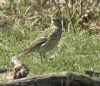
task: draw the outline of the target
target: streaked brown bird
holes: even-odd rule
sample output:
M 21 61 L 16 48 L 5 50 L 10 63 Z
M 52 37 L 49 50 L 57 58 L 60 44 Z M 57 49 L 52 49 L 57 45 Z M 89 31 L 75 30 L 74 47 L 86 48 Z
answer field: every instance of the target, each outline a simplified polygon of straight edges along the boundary
M 35 40 L 33 42 L 28 48 L 24 50 L 25 51 L 21 53 L 17 56 L 20 57 L 25 54 L 27 54 L 31 52 L 38 52 L 40 54 L 41 58 L 42 61 L 42 57 L 46 54 L 45 53 L 51 50 L 58 45 L 60 38 L 61 38 L 62 28 L 61 18 L 55 15 L 51 16 L 51 23 L 50 28 L 47 29 Z

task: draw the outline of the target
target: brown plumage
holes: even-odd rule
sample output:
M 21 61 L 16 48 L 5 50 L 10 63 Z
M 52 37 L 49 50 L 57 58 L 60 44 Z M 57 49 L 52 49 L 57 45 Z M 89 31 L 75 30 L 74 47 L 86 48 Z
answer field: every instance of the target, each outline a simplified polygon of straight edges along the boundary
M 17 56 L 20 57 L 25 54 L 32 52 L 37 52 L 41 54 L 42 55 L 46 53 L 46 52 L 52 50 L 56 45 L 57 47 L 57 45 L 59 41 L 61 36 L 62 30 L 61 18 L 59 17 L 51 17 L 51 23 L 50 28 L 46 29 L 40 36 L 40 37 L 33 41 L 33 42 L 28 48 L 23 51 L 25 52 L 23 52 Z

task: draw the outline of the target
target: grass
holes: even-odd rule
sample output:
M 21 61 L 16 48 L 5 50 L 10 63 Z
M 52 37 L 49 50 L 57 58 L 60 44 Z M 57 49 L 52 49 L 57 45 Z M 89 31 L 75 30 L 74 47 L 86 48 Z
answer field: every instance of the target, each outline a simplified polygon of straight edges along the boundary
M 71 72 L 78 72 L 83 73 L 85 69 L 92 69 L 96 71 L 100 71 L 100 60 L 99 55 L 98 55 L 100 52 L 97 54 L 96 52 L 95 54 L 92 52 L 98 51 L 100 51 L 100 38 L 100 34 L 96 35 L 92 35 L 90 36 L 88 32 L 84 31 L 82 32 L 81 32 L 76 35 L 72 33 L 64 32 L 63 31 L 62 37 L 59 43 L 58 47 L 51 51 L 46 54 L 46 57 L 47 59 L 44 58 L 44 63 L 41 63 L 40 58 L 38 53 L 31 53 L 21 58 L 22 62 L 26 64 L 30 70 L 30 72 L 29 76 L 33 75 L 34 74 L 42 74 L 52 72 L 68 71 Z M 33 40 L 41 33 L 37 30 L 31 31 L 26 31 L 28 30 L 24 28 L 24 30 L 22 29 L 13 29 L 9 34 L 4 33 L 0 34 L 0 67 L 9 67 L 10 63 L 10 59 L 13 55 L 21 52 L 26 47 L 31 44 L 32 40 Z M 90 54 L 86 54 L 87 52 L 91 52 Z M 49 58 L 53 58 L 53 60 L 49 60 Z
M 87 15 L 87 10 L 91 10 L 90 14 L 88 15 L 89 19 L 90 22 L 92 16 L 92 23 L 99 20 L 100 19 L 99 12 L 100 14 L 99 5 L 97 1 L 93 2 L 95 3 L 84 1 L 82 6 L 82 3 L 80 7 L 79 2 L 75 1 L 70 4 L 73 8 L 64 7 L 69 3 L 65 3 L 65 6 L 61 6 L 61 16 L 63 19 L 63 27 L 65 28 L 65 32 L 63 32 L 61 39 L 59 43 L 58 47 L 57 47 L 46 54 L 46 58 L 43 58 L 44 62 L 43 64 L 39 55 L 39 54 L 34 52 L 26 55 L 21 58 L 21 61 L 28 67 L 30 71 L 29 76 L 30 77 L 35 74 L 42 74 L 54 72 L 59 72 L 63 71 L 76 72 L 84 73 L 85 68 L 89 70 L 93 69 L 95 71 L 100 71 L 100 33 L 98 34 L 91 34 L 91 30 L 87 31 L 87 28 L 84 29 L 85 31 L 78 32 L 77 35 L 70 32 L 76 32 L 71 29 L 71 27 L 76 28 L 77 32 L 81 27 L 80 23 L 79 22 L 84 14 Z M 47 0 L 42 5 L 40 1 L 45 1 L 43 0 L 27 0 L 19 1 L 9 0 L 4 4 L 0 3 L 0 52 L 0 68 L 6 67 L 5 68 L 10 66 L 10 63 L 11 57 L 22 52 L 26 47 L 30 45 L 35 38 L 41 33 L 41 31 L 48 27 L 50 24 L 50 19 L 49 15 L 54 14 L 56 10 L 53 10 L 55 7 L 55 3 L 52 2 Z M 0 81 L 3 81 L 3 76 L 5 75 L 0 75 Z M 82 23 L 86 23 L 88 22 L 83 19 L 81 20 L 85 21 Z M 94 52 L 98 50 L 98 53 Z M 57 5 L 56 9 L 58 9 Z M 68 33 L 67 31 L 68 28 Z

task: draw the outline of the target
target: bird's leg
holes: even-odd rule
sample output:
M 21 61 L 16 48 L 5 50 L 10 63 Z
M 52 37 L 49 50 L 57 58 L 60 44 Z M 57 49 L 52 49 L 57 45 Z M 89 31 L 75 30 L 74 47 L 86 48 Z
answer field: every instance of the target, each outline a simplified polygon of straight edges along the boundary
M 43 54 L 40 53 L 41 62 L 43 63 L 44 61 L 44 57 L 47 61 L 45 54 L 41 53 Z
M 40 53 L 40 57 L 42 64 L 43 62 L 43 54 Z

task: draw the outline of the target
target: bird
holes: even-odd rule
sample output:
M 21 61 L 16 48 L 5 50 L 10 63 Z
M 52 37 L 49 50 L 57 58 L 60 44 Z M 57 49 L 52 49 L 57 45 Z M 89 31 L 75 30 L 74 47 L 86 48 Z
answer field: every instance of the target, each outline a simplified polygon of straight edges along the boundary
M 42 34 L 33 41 L 32 44 L 21 53 L 17 56 L 20 57 L 21 57 L 26 54 L 33 52 L 38 52 L 40 55 L 42 61 L 42 57 L 45 56 L 45 53 L 51 50 L 57 46 L 60 40 L 62 32 L 62 28 L 61 17 L 56 15 L 51 15 L 51 24 L 49 28 L 44 30 Z

